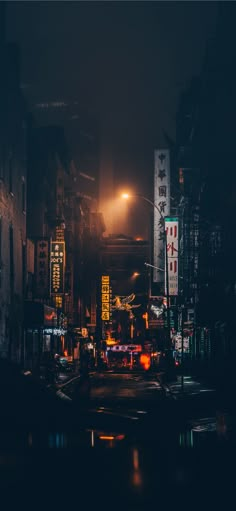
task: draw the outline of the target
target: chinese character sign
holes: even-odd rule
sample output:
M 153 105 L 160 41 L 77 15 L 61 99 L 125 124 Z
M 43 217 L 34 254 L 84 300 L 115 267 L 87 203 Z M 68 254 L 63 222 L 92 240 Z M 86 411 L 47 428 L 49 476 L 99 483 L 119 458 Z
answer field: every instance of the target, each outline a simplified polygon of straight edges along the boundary
M 178 252 L 179 232 L 179 227 L 178 218 L 170 217 L 165 217 L 165 225 L 167 240 L 167 249 L 168 269 L 169 291 L 169 296 L 178 296 L 178 258 L 179 250 Z M 166 281 L 165 283 L 165 290 L 166 288 Z
M 35 241 L 35 292 L 34 294 L 35 298 L 47 298 L 49 295 L 49 238 L 42 238 Z
M 153 265 L 157 268 L 165 268 L 165 252 L 163 230 L 164 226 L 163 223 L 163 219 L 165 216 L 170 214 L 170 158 L 168 149 L 154 150 L 154 203 L 157 207 L 154 208 L 154 229 L 153 242 L 154 240 L 153 249 Z M 163 283 L 164 276 L 164 272 L 154 269 L 153 274 L 153 282 Z
M 64 294 L 64 278 L 65 256 L 65 242 L 52 241 L 50 249 L 50 294 Z
M 107 275 L 103 275 L 101 278 L 101 317 L 102 321 L 109 321 L 110 319 L 110 277 Z

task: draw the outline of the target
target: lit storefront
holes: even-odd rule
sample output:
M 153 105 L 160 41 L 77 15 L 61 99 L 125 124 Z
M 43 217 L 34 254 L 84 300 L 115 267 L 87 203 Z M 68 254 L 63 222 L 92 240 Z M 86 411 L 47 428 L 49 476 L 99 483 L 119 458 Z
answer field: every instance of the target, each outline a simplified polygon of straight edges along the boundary
M 59 325 L 57 310 L 54 308 L 38 302 L 25 302 L 24 326 L 25 330 L 24 345 L 24 353 L 25 367 L 29 369 L 34 369 L 38 367 L 45 352 L 56 353 L 64 353 L 66 330 Z

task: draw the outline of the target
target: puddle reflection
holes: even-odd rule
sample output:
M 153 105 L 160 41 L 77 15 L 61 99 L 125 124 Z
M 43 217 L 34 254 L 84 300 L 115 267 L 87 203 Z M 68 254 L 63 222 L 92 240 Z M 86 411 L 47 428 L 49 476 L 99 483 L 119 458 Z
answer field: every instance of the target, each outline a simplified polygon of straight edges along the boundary
M 143 481 L 142 472 L 140 468 L 139 457 L 139 452 L 137 448 L 133 448 L 132 451 L 132 462 L 131 481 L 131 485 L 136 489 L 141 489 L 143 485 Z

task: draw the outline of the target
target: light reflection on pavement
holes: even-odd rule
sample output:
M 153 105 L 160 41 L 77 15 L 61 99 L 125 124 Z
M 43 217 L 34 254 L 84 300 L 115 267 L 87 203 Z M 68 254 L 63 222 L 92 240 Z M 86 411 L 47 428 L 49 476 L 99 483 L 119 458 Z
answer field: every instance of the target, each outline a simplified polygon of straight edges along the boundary
M 142 416 L 147 421 L 157 420 L 158 409 L 164 401 L 166 397 L 176 402 L 184 416 L 182 427 L 179 431 L 179 445 L 183 447 L 194 447 L 200 443 L 213 442 L 234 442 L 234 431 L 233 422 L 229 412 L 217 404 L 215 389 L 194 379 L 190 376 L 178 377 L 177 381 L 162 385 L 158 380 L 157 375 L 150 375 L 144 378 L 143 374 L 106 372 L 104 373 L 93 373 L 92 378 L 93 382 L 89 407 L 90 412 L 104 418 L 104 424 L 109 425 L 107 421 L 109 417 L 115 421 L 125 420 L 133 422 L 142 421 Z M 132 441 L 129 430 L 128 439 Z

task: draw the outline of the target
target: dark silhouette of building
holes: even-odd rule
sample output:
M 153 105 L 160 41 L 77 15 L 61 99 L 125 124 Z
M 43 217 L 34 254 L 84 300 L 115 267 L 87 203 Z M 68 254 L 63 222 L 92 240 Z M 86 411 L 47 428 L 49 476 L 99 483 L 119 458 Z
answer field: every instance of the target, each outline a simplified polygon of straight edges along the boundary
M 176 157 L 176 165 L 179 178 L 181 197 L 179 212 L 182 228 L 180 252 L 183 281 L 182 296 L 185 304 L 194 303 L 195 334 L 199 330 L 199 338 L 196 337 L 195 354 L 199 359 L 218 356 L 221 361 L 234 356 L 235 310 L 236 301 L 235 290 L 236 275 L 233 260 L 235 249 L 235 217 L 234 210 L 235 204 L 236 182 L 234 169 L 235 155 L 234 128 L 236 109 L 236 97 L 235 92 L 236 78 L 232 64 L 235 60 L 236 52 L 235 29 L 236 9 L 234 4 L 220 2 L 217 28 L 214 37 L 209 40 L 201 74 L 195 78 L 180 99 L 177 116 Z
M 26 195 L 27 187 L 27 128 L 28 116 L 27 107 L 20 86 L 20 73 L 19 50 L 16 44 L 6 44 L 4 37 L 5 31 L 5 9 L 4 2 L 1 2 L 0 11 L 1 30 L 0 49 L 0 109 L 1 113 L 0 120 L 0 356 L 17 362 L 21 361 L 23 354 L 23 308 L 26 279 Z

